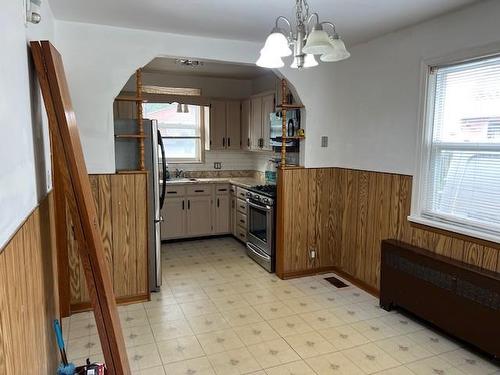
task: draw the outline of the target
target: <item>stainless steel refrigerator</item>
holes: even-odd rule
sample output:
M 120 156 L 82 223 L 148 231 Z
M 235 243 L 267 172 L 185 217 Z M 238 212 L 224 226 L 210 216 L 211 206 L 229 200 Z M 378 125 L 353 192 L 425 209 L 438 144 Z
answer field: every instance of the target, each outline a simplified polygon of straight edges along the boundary
M 159 291 L 162 283 L 161 264 L 161 241 L 160 224 L 163 219 L 160 213 L 165 197 L 165 184 L 160 184 L 160 180 L 165 182 L 167 169 L 164 147 L 161 136 L 158 130 L 158 126 L 156 120 L 148 120 L 143 120 L 145 136 L 145 166 L 148 171 L 148 245 L 149 273 L 149 286 L 151 291 Z M 115 161 L 117 170 L 136 170 L 138 167 L 138 161 L 139 157 L 137 140 L 123 138 L 115 141 Z M 115 130 L 115 134 L 133 134 L 137 132 L 137 121 L 133 119 L 115 119 L 114 124 Z

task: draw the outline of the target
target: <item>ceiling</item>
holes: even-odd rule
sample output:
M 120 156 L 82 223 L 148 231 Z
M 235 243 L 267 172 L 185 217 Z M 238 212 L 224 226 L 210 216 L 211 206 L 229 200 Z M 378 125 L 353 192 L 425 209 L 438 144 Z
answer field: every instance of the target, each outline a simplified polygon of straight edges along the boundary
M 194 76 L 201 76 L 225 78 L 240 79 L 253 79 L 270 73 L 269 69 L 260 68 L 253 64 L 246 65 L 233 63 L 219 62 L 208 60 L 197 60 L 203 62 L 203 65 L 196 67 L 184 66 L 180 64 L 176 63 L 176 59 L 159 57 L 154 59 L 143 68 L 144 72 L 154 72 L 169 73 L 184 74 Z
M 276 17 L 280 14 L 292 19 L 294 15 L 294 0 L 211 0 L 83 0 L 48 0 L 56 19 L 65 20 L 192 35 L 262 42 L 273 26 Z M 480 0 L 309 0 L 311 12 L 319 12 L 321 20 L 328 20 L 335 23 L 340 34 L 351 45 L 369 40 L 378 36 L 460 8 Z

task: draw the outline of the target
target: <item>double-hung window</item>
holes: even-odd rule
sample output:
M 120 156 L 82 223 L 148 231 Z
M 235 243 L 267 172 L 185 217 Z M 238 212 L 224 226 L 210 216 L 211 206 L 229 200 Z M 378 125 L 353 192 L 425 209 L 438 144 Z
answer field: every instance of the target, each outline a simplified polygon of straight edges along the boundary
M 426 121 L 423 137 L 421 163 L 418 182 L 417 199 L 413 204 L 413 211 L 410 220 L 452 231 L 485 239 L 500 242 L 500 55 L 443 66 L 436 66 L 429 69 L 427 92 Z
M 159 97 L 167 101 L 167 95 L 175 96 L 176 102 L 155 102 L 154 98 L 143 105 L 144 118 L 157 120 L 159 130 L 161 134 L 165 147 L 166 158 L 168 163 L 197 163 L 203 161 L 203 155 L 205 148 L 205 130 L 208 124 L 208 107 L 203 105 L 185 104 L 191 100 L 182 97 L 195 96 L 200 96 L 200 89 L 192 89 L 161 87 L 148 86 L 144 91 L 149 94 L 158 94 Z

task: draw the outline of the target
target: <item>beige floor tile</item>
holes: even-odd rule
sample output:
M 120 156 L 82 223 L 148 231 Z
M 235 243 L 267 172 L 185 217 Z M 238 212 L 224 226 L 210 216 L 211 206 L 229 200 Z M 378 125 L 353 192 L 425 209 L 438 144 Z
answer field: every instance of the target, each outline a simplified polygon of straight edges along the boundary
M 210 362 L 215 371 L 218 375 L 239 375 L 257 371 L 262 368 L 246 348 L 241 348 L 233 350 L 215 354 L 207 356 Z
M 160 341 L 172 339 L 180 337 L 193 335 L 193 331 L 191 330 L 190 326 L 186 320 L 179 320 L 175 321 L 170 321 L 153 324 L 151 326 L 152 331 L 156 341 Z
M 150 344 L 155 342 L 152 331 L 150 325 L 141 326 L 124 328 L 123 329 L 123 334 L 125 341 L 126 346 L 129 347 L 137 346 L 141 345 Z
M 321 310 L 300 314 L 300 317 L 306 321 L 310 326 L 317 330 L 322 330 L 328 328 L 347 324 L 346 322 L 338 316 L 331 310 Z
M 236 294 L 237 295 L 224 296 L 216 298 L 211 298 L 213 302 L 219 310 L 229 310 L 249 307 L 250 305 L 243 299 L 242 299 L 240 295 Z
M 459 347 L 455 342 L 451 341 L 440 335 L 428 329 L 423 330 L 419 331 L 408 334 L 407 336 L 417 343 L 425 347 L 429 351 L 434 354 L 440 354 L 454 350 Z
M 346 356 L 339 352 L 331 353 L 324 355 L 307 359 L 306 361 L 316 374 L 321 375 L 364 375 L 365 373 L 350 360 Z
M 239 294 L 251 293 L 252 292 L 265 290 L 263 286 L 256 280 L 255 279 L 253 280 L 244 280 L 233 282 L 231 284 L 232 288 Z
M 331 344 L 318 333 L 314 331 L 310 332 L 304 333 L 286 337 L 285 339 L 287 342 L 301 358 L 308 358 L 336 351 L 335 347 Z
M 197 316 L 214 313 L 218 312 L 218 310 L 214 303 L 210 299 L 202 300 L 191 302 L 180 304 L 181 309 L 186 317 L 193 316 Z
M 497 373 L 495 372 L 500 371 L 500 366 L 497 366 L 493 363 L 484 358 L 465 349 L 461 348 L 450 352 L 442 353 L 439 358 L 443 359 L 451 364 L 455 367 L 464 372 L 468 374 L 475 374 L 479 375 Z
M 364 320 L 370 319 L 370 314 L 365 311 L 356 303 L 352 304 L 347 304 L 331 310 L 337 317 L 346 323 L 352 323 Z
M 175 294 L 174 296 L 176 300 L 179 304 L 190 302 L 207 299 L 209 297 L 201 290 L 194 290 L 192 291 Z
M 352 327 L 361 333 L 366 337 L 372 341 L 380 340 L 399 335 L 398 332 L 378 319 L 373 319 L 356 322 L 351 324 L 351 328 Z
M 379 372 L 376 373 L 376 375 L 415 375 L 414 373 L 405 366 L 401 366 L 397 367 Z
M 165 305 L 146 310 L 146 314 L 150 324 L 158 323 L 164 321 L 168 321 L 184 319 L 184 314 L 181 308 L 177 305 Z
M 284 303 L 278 301 L 256 305 L 254 307 L 258 312 L 265 320 L 269 320 L 286 317 L 287 316 L 294 315 L 293 311 L 287 306 Z
M 348 303 L 339 295 L 333 292 L 326 292 L 328 293 L 323 293 L 315 295 L 312 295 L 311 298 L 315 300 L 318 303 L 322 305 L 324 309 L 329 309 L 338 308 Z
M 244 299 L 252 306 L 265 303 L 271 303 L 277 300 L 277 298 L 271 291 L 264 289 L 257 289 L 250 292 L 247 292 L 240 295 Z
M 227 282 L 226 282 L 222 284 L 205 287 L 203 289 L 206 294 L 211 298 L 220 298 L 233 295 L 238 294 L 238 292 L 232 288 L 231 284 Z
M 160 358 L 157 348 L 156 344 L 152 343 L 154 344 L 149 344 L 133 347 L 127 350 L 129 361 L 130 366 L 132 371 L 145 369 L 159 366 L 162 364 Z
M 321 310 L 323 309 L 322 305 L 318 303 L 310 297 L 303 297 L 294 298 L 281 301 L 286 305 L 296 314 L 311 312 Z
M 397 313 L 393 314 L 389 314 L 384 316 L 380 318 L 380 321 L 390 326 L 395 330 L 401 335 L 407 334 L 425 329 L 423 326 L 413 321 L 409 318 L 401 314 Z
M 146 369 L 140 370 L 135 374 L 139 375 L 165 375 L 165 374 L 163 366 L 156 366 L 158 367 L 154 367 Z
M 126 327 L 143 326 L 149 324 L 146 312 L 144 309 L 140 310 L 124 311 L 120 312 L 120 319 L 122 327 Z
M 477 375 L 474 373 L 469 373 L 463 372 L 454 367 L 448 362 L 436 356 L 428 358 L 405 365 L 416 375 L 426 375 L 430 374 L 445 375 Z
M 237 334 L 231 329 L 214 332 L 197 335 L 198 340 L 207 355 L 231 350 L 241 348 L 245 346 Z
M 264 322 L 252 324 L 244 326 L 236 327 L 233 329 L 245 345 L 251 345 L 273 340 L 278 339 L 279 335 L 274 331 L 268 323 Z
M 336 350 L 342 350 L 365 344 L 369 342 L 370 340 L 362 334 L 349 325 L 343 325 L 345 326 L 333 327 L 318 331 L 323 337 L 333 345 Z
M 278 366 L 266 369 L 265 372 L 269 375 L 315 375 L 314 371 L 303 361 L 292 362 L 288 363 Z
M 164 366 L 165 374 L 168 375 L 216 375 L 207 357 L 201 357 L 197 358 L 168 364 Z
M 69 340 L 66 344 L 67 355 L 69 359 L 78 358 L 88 356 L 92 354 L 98 354 L 102 352 L 98 335 L 94 335 L 85 337 Z
M 281 338 L 276 340 L 266 342 L 254 345 L 248 346 L 248 349 L 253 356 L 264 369 L 277 366 L 282 364 L 299 360 L 300 358 L 294 350 L 289 346 L 287 342 Z
M 294 287 L 290 284 L 286 285 L 275 288 L 270 289 L 278 298 L 282 300 L 286 300 L 298 298 L 307 296 L 302 292 L 302 291 L 297 288 Z
M 402 364 L 392 357 L 373 343 L 363 345 L 342 351 L 343 354 L 364 371 L 367 373 L 372 373 L 396 367 Z
M 177 339 L 162 341 L 158 341 L 157 344 L 160 356 L 163 364 L 167 364 L 173 362 L 199 357 L 206 356 L 196 337 L 194 336 L 185 336 Z
M 187 319 L 194 333 L 197 334 L 218 331 L 230 328 L 228 323 L 220 313 L 213 313 L 211 314 L 204 314 L 206 315 L 188 317 Z
M 257 311 L 252 308 L 251 306 L 230 310 L 225 310 L 221 311 L 221 313 L 230 326 L 234 327 L 246 325 L 256 323 L 263 321 L 262 317 L 261 317 Z
M 433 356 L 434 355 L 430 352 L 423 346 L 410 339 L 408 336 L 398 336 L 390 338 L 384 340 L 378 341 L 374 343 L 397 360 L 402 363 L 408 363 L 416 361 L 425 358 Z
M 313 328 L 303 319 L 298 315 L 292 315 L 285 317 L 276 319 L 268 321 L 275 331 L 283 337 L 299 334 L 307 332 L 313 331 Z

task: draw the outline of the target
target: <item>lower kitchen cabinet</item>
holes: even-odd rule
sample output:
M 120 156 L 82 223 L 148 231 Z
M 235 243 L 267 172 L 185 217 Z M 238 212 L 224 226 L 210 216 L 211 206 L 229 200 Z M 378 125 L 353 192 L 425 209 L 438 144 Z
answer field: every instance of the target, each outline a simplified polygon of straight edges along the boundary
M 186 236 L 191 237 L 204 236 L 212 234 L 212 217 L 211 212 L 212 200 L 212 196 L 199 196 L 197 197 L 187 197 L 186 226 Z
M 185 236 L 186 230 L 186 214 L 184 197 L 170 197 L 165 200 L 162 210 L 167 213 L 163 217 L 163 221 L 161 224 L 161 235 L 162 239 L 169 239 L 180 238 Z
M 231 222 L 230 211 L 230 198 L 229 194 L 217 194 L 215 203 L 214 228 L 214 234 L 222 234 L 231 232 L 230 226 Z

